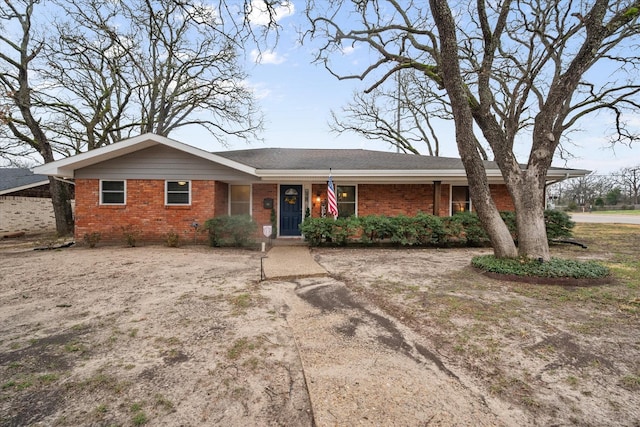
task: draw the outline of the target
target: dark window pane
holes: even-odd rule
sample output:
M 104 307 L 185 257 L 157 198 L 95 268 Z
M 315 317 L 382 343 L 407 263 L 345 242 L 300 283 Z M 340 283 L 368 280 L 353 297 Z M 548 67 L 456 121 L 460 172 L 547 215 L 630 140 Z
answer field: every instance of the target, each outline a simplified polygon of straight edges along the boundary
M 189 190 L 189 182 L 185 181 L 168 181 L 167 184 L 167 190 L 171 192 L 173 191 L 184 192 L 188 192 Z
M 350 202 L 354 203 L 355 201 L 355 186 L 338 186 L 337 189 L 337 195 L 338 201 L 345 202 Z
M 123 192 L 117 193 L 119 192 L 105 192 L 107 193 L 103 193 L 102 200 L 103 203 L 108 204 L 123 204 L 124 202 L 124 194 Z
M 124 191 L 124 181 L 102 181 L 102 190 L 105 191 Z
M 125 181 L 101 181 L 101 203 L 108 204 L 125 204 Z
M 189 204 L 189 194 L 187 193 L 168 193 L 167 196 L 167 203 L 170 204 Z
M 338 203 L 338 207 L 339 215 L 340 218 L 344 218 L 349 217 L 355 215 L 355 203 Z

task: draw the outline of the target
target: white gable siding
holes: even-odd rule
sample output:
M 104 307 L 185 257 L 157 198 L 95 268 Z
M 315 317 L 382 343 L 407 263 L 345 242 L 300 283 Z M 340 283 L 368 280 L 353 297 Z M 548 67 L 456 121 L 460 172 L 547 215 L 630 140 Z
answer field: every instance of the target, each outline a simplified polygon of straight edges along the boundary
M 211 180 L 231 182 L 235 181 L 246 182 L 252 181 L 256 178 L 236 170 L 187 153 L 164 146 L 155 146 L 140 151 L 102 162 L 98 164 L 76 170 L 74 178 L 95 179 L 171 179 Z

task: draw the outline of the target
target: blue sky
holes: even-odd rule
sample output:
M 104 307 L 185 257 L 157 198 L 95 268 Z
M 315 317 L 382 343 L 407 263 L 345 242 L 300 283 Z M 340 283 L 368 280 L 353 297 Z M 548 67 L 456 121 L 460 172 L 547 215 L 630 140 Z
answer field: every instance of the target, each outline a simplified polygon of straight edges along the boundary
M 245 53 L 247 70 L 250 76 L 247 82 L 254 90 L 266 119 L 262 142 L 229 141 L 228 149 L 239 149 L 269 147 L 321 148 L 359 148 L 386 151 L 396 151 L 389 144 L 379 141 L 371 141 L 355 134 L 336 135 L 329 132 L 330 110 L 339 111 L 342 106 L 348 103 L 354 90 L 364 90 L 366 83 L 351 80 L 339 81 L 320 65 L 311 64 L 313 45 L 299 46 L 296 27 L 305 21 L 303 1 L 293 1 L 293 9 L 281 9 L 279 23 L 282 27 L 278 44 L 270 51 L 264 51 L 258 59 L 256 50 L 250 49 Z M 603 115 L 593 117 L 587 122 L 589 127 L 572 133 L 572 140 L 575 146 L 571 151 L 575 157 L 566 163 L 558 158 L 554 165 L 607 173 L 626 167 L 640 164 L 640 147 L 618 146 L 614 149 L 608 148 L 605 137 L 608 118 Z M 205 131 L 191 130 L 175 132 L 172 137 L 212 151 L 224 150 L 225 147 L 204 146 L 195 141 L 210 141 Z M 441 156 L 458 157 L 451 125 L 439 130 L 441 145 Z M 347 51 L 343 59 L 346 65 L 352 64 L 354 72 L 361 70 L 363 62 L 369 59 L 356 51 Z M 521 161 L 525 161 L 529 151 L 518 153 Z M 260 16 L 256 15 L 253 22 L 259 22 Z M 636 124 L 640 127 L 640 116 Z

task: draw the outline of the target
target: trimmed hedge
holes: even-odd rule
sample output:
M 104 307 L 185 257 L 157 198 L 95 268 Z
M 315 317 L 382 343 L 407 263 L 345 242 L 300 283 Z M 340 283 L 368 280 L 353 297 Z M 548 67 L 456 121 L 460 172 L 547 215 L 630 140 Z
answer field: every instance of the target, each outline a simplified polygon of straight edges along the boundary
M 413 217 L 402 215 L 391 217 L 375 215 L 334 219 L 330 218 L 306 218 L 300 228 L 307 241 L 314 247 L 323 244 L 342 245 L 358 242 L 365 245 L 372 245 L 387 242 L 399 246 L 431 246 L 435 247 L 458 246 L 489 246 L 489 239 L 476 213 L 464 212 L 450 217 L 441 217 L 420 213 Z M 571 236 L 572 229 L 575 224 L 570 219 L 567 213 L 559 211 L 545 211 L 545 221 L 549 240 Z M 501 216 L 507 225 L 514 239 L 517 240 L 516 220 L 514 212 L 502 212 Z

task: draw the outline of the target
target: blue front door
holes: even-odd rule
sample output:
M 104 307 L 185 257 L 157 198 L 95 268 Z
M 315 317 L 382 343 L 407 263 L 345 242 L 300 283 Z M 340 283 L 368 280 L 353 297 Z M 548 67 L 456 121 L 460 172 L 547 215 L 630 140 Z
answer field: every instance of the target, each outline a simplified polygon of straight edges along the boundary
M 280 236 L 300 236 L 301 234 L 299 227 L 302 221 L 302 185 L 280 185 Z

